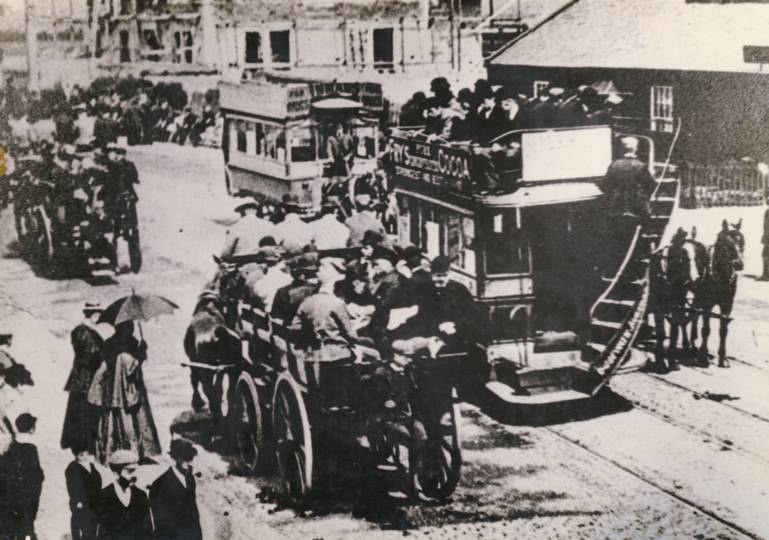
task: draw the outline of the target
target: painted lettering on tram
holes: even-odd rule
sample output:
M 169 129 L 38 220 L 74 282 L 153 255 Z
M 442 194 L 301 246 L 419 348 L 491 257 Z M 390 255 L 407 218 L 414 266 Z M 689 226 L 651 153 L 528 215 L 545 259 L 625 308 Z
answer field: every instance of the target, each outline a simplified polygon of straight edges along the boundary
M 470 168 L 468 158 L 438 145 L 431 145 L 414 142 L 404 142 L 392 140 L 390 157 L 393 162 L 402 166 L 423 171 L 458 180 L 470 180 Z

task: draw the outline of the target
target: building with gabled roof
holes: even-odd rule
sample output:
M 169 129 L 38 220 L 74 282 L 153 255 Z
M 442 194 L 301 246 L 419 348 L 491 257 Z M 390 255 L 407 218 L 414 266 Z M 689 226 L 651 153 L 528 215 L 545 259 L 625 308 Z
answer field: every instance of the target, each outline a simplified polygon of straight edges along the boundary
M 677 149 L 677 158 L 701 161 L 719 161 L 747 156 L 762 160 L 769 159 L 769 52 L 769 2 L 738 2 L 720 3 L 680 0 L 565 0 L 560 11 L 489 58 L 487 62 L 489 77 L 494 83 L 512 86 L 519 92 L 532 93 L 548 84 L 570 87 L 609 81 L 626 97 L 621 114 L 638 119 L 639 124 L 654 132 L 660 141 L 670 141 L 680 118 L 681 128 Z

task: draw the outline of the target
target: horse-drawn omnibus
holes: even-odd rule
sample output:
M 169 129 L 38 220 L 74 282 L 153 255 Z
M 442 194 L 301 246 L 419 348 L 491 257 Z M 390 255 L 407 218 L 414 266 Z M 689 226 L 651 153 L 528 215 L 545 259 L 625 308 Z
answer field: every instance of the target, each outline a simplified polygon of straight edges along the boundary
M 526 409 L 547 409 L 547 404 L 572 403 L 594 396 L 626 357 L 644 320 L 648 297 L 649 246 L 659 243 L 677 203 L 678 181 L 660 173 L 651 202 L 652 218 L 646 226 L 633 226 L 615 260 L 605 261 L 603 194 L 598 184 L 613 159 L 620 134 L 605 126 L 511 132 L 497 139 L 495 149 L 430 140 L 412 129 L 394 131 L 385 163 L 395 189 L 398 206 L 398 233 L 400 243 L 420 246 L 428 256 L 447 255 L 453 260 L 452 278 L 466 285 L 483 311 L 487 330 L 465 363 L 471 372 L 479 375 L 489 392 L 523 419 L 533 421 Z M 653 141 L 642 136 L 644 157 L 652 173 L 656 171 Z
M 270 75 L 258 77 L 239 83 L 224 82 L 219 85 L 221 109 L 225 120 L 222 145 L 225 160 L 227 189 L 233 195 L 248 194 L 267 201 L 278 202 L 287 194 L 293 196 L 307 214 L 320 209 L 324 179 L 331 175 L 331 158 L 328 154 L 328 141 L 334 134 L 334 126 L 341 124 L 354 143 L 351 175 L 358 175 L 375 170 L 379 153 L 379 122 L 383 109 L 381 86 L 368 83 L 341 83 L 317 81 L 298 81 Z

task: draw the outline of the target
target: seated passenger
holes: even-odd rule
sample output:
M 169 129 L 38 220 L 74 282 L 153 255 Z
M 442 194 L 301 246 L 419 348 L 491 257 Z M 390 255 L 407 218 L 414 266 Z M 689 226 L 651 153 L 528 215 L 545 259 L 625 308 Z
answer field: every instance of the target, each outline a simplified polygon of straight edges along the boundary
M 415 92 L 410 99 L 402 108 L 399 117 L 399 126 L 420 126 L 424 124 L 424 103 L 426 99 L 424 92 Z
M 264 246 L 257 255 L 263 263 L 264 275 L 256 282 L 252 286 L 250 290 L 252 294 L 258 300 L 259 304 L 266 313 L 270 313 L 275 295 L 280 288 L 286 286 L 292 281 L 280 252 L 275 246 Z
M 332 205 L 323 205 L 321 209 L 321 217 L 310 224 L 314 227 L 313 242 L 317 250 L 324 250 L 341 249 L 346 247 L 350 236 L 350 231 L 349 227 L 340 221 L 337 214 L 337 207 Z
M 347 266 L 347 277 L 340 288 L 340 292 L 347 306 L 352 322 L 353 326 L 358 332 L 365 333 L 364 330 L 369 326 L 372 316 L 376 310 L 377 304 L 377 300 L 370 290 L 370 277 L 368 271 L 365 267 L 358 265 Z
M 581 86 L 573 95 L 565 99 L 558 107 L 557 122 L 559 126 L 566 127 L 571 127 L 585 125 L 587 122 L 587 107 L 584 100 L 592 93 L 596 93 L 594 89 L 588 86 Z
M 557 127 L 558 123 L 558 105 L 564 89 L 553 87 L 540 95 L 536 104 L 532 106 L 529 118 L 529 127 L 533 129 L 547 129 Z
M 292 258 L 286 262 L 293 280 L 290 284 L 281 287 L 276 293 L 272 304 L 271 317 L 281 324 L 290 324 L 302 302 L 308 297 L 316 292 L 318 287 L 317 273 L 318 269 L 318 254 L 314 251 L 307 251 Z
M 517 102 L 513 94 L 505 87 L 500 87 L 496 92 L 494 96 L 495 100 L 495 105 L 487 119 L 488 125 L 485 133 L 488 142 L 510 131 L 523 129 L 526 127 L 523 121 L 523 115 Z
M 355 344 L 373 345 L 373 341 L 359 335 L 354 328 L 345 302 L 334 293 L 336 283 L 344 278 L 344 263 L 338 259 L 326 258 L 320 261 L 318 273 L 319 286 L 317 292 L 306 298 L 299 307 L 292 323 L 308 341 L 307 349 L 319 352 L 319 358 L 324 361 L 349 358 L 352 353 L 351 349 Z
M 304 246 L 312 243 L 314 234 L 313 227 L 304 221 L 300 214 L 300 209 L 298 198 L 292 194 L 284 194 L 281 207 L 284 216 L 283 220 L 275 226 L 273 233 L 277 242 L 287 251 L 301 251 Z
M 253 198 L 248 197 L 234 209 L 240 214 L 240 219 L 231 227 L 227 231 L 225 244 L 220 257 L 225 258 L 240 255 L 254 254 L 258 251 L 260 239 L 273 234 L 274 230 L 273 224 L 266 220 L 258 217 L 259 205 Z
M 507 145 L 503 146 L 496 143 L 489 147 L 473 146 L 471 150 L 473 155 L 473 164 L 476 171 L 476 191 L 482 195 L 513 191 L 516 182 L 520 175 L 518 172 L 522 167 L 521 143 L 512 139 Z
M 432 262 L 432 286 L 428 288 L 420 299 L 419 309 L 413 321 L 392 333 L 392 337 L 398 337 L 392 343 L 393 350 L 401 354 L 410 355 L 424 352 L 435 358 L 441 350 L 468 351 L 477 339 L 481 328 L 481 319 L 472 295 L 465 286 L 449 279 L 450 259 L 445 256 L 438 256 Z
M 348 243 L 348 247 L 357 247 L 361 245 L 367 231 L 372 231 L 378 233 L 384 240 L 385 236 L 384 224 L 375 215 L 371 198 L 369 194 L 363 194 L 356 197 L 356 201 L 357 213 L 348 218 L 345 223 L 349 229 L 350 233 Z

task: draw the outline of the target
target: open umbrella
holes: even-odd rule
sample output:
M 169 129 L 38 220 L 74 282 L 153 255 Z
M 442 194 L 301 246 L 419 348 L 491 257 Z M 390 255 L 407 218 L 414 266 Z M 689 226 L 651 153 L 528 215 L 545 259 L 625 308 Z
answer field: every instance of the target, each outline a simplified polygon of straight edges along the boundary
M 163 297 L 156 295 L 137 295 L 133 290 L 131 295 L 116 300 L 105 309 L 99 319 L 99 322 L 104 322 L 115 325 L 128 321 L 145 321 L 161 315 L 170 314 L 176 309 L 178 309 L 178 305 Z

